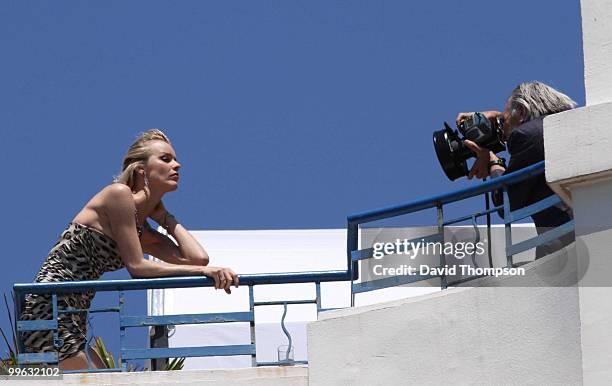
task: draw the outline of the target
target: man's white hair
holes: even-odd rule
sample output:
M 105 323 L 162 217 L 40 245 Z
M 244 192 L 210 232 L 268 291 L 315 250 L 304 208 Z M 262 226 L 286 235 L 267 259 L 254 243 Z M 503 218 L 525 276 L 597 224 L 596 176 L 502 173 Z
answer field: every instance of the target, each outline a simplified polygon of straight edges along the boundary
M 521 114 L 523 122 L 536 118 L 568 110 L 577 106 L 576 102 L 566 95 L 543 83 L 535 81 L 520 84 L 514 89 L 509 99 L 510 107 L 511 111 L 518 110 Z

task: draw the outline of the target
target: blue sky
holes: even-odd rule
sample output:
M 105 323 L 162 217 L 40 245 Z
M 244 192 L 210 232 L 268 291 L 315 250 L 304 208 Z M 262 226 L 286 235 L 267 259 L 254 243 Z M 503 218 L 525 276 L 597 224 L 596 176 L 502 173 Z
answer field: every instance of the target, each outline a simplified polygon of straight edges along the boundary
M 55 240 L 83 205 L 119 171 L 123 154 L 138 132 L 154 127 L 163 128 L 171 138 L 183 167 L 180 190 L 167 196 L 166 204 L 189 229 L 341 228 L 351 213 L 424 197 L 476 183 L 472 181 L 448 181 L 439 167 L 431 143 L 431 134 L 461 111 L 500 109 L 511 91 L 520 81 L 541 80 L 563 91 L 583 106 L 584 97 L 580 7 L 578 1 L 431 1 L 421 2 L 399 1 L 177 1 L 3 1 L 0 13 L 0 44 L 2 55 L 0 78 L 0 159 L 3 165 L 1 234 L 4 267 L 0 272 L 1 291 L 8 293 L 14 282 L 31 282 Z M 133 312 L 145 312 L 144 294 L 130 296 Z M 95 331 L 111 342 L 117 334 L 102 323 Z M 415 223 L 429 223 L 435 219 L 427 214 L 410 219 Z M 0 316 L 0 326 L 7 331 L 8 320 Z M 125 271 L 111 277 L 128 277 Z

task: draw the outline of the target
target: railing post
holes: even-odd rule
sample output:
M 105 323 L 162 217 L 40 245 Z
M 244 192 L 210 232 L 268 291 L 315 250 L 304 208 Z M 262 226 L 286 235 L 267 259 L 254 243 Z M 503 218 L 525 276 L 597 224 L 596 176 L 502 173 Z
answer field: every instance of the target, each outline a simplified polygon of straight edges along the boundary
M 442 203 L 437 203 L 437 213 L 438 233 L 440 234 L 441 238 L 442 245 L 444 245 L 444 224 L 443 207 Z M 441 285 L 441 289 L 446 289 L 448 286 L 446 275 L 440 275 Z M 443 248 L 440 254 L 440 267 L 444 267 L 446 264 L 446 257 Z
M 488 242 L 487 248 L 489 264 L 489 267 L 493 267 L 492 245 L 491 226 L 491 222 L 490 203 L 490 195 L 491 193 L 487 191 L 485 194 L 485 208 L 487 212 L 486 216 L 487 230 L 487 244 Z
M 509 253 L 509 249 L 512 245 L 512 240 L 511 221 L 510 223 L 511 215 L 510 204 L 508 192 L 508 186 L 504 184 L 503 189 L 503 206 L 504 210 L 505 230 L 505 237 L 506 243 L 505 250 L 507 261 L 507 267 L 511 268 L 513 264 L 513 256 Z
M 165 325 L 161 326 L 152 326 L 150 332 L 150 348 L 168 348 L 169 344 L 168 327 Z M 158 371 L 165 370 L 169 362 L 168 358 L 160 358 L 158 359 L 151 359 L 151 370 Z
M 249 309 L 253 316 L 251 321 L 249 322 L 250 326 L 250 340 L 252 345 L 256 345 L 256 338 L 255 323 L 254 318 L 255 320 L 254 291 L 254 286 L 249 284 Z M 255 354 L 251 354 L 251 362 L 252 360 L 251 367 L 257 367 L 257 362 L 256 351 Z
M 16 346 L 17 353 L 15 354 L 25 353 L 25 348 L 21 338 L 20 333 L 17 326 L 18 321 L 20 320 L 22 308 L 23 308 L 25 299 L 25 294 L 17 290 L 13 289 L 14 299 L 14 314 L 15 318 L 14 323 L 14 330 L 17 335 L 17 348 Z
M 85 311 L 85 318 L 87 325 L 87 335 L 89 335 L 89 338 L 86 337 L 86 345 L 85 354 L 88 367 L 88 369 L 92 369 L 92 363 L 91 356 L 89 352 L 89 350 L 90 344 L 93 339 L 93 327 L 90 321 L 90 318 L 89 311 Z
M 320 282 L 315 282 L 316 296 L 317 317 L 318 320 L 318 315 L 322 307 L 321 306 L 321 293 Z
M 120 352 L 119 363 L 122 371 L 127 371 L 127 367 L 126 362 L 124 358 L 124 353 L 127 348 L 125 343 L 126 335 L 126 328 L 120 325 Z M 124 291 L 118 291 L 119 299 L 119 311 L 120 321 L 123 321 L 125 314 L 125 300 Z
M 58 322 L 59 327 L 58 309 L 57 294 L 53 293 L 51 297 L 52 309 L 52 319 Z M 64 342 L 59 337 L 59 335 L 58 328 L 57 328 L 53 330 L 53 344 L 56 349 L 58 354 L 58 359 L 59 357 L 59 349 L 63 346 Z M 88 365 L 89 367 L 89 363 L 88 361 Z
M 355 301 L 355 295 L 353 292 L 353 282 L 359 278 L 359 269 L 358 262 L 352 262 L 352 251 L 358 250 L 359 246 L 359 223 L 349 222 L 347 228 L 347 269 L 349 270 L 351 285 L 351 307 L 354 307 Z

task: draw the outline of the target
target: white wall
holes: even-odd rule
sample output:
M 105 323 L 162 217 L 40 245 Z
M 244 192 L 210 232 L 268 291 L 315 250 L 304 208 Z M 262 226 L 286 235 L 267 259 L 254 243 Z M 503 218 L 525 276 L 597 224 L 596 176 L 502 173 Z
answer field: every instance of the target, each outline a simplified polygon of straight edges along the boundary
M 585 88 L 587 105 L 592 105 L 612 101 L 612 2 L 605 0 L 581 0 L 581 7 L 584 61 L 585 81 Z
M 290 272 L 320 270 L 346 270 L 346 229 L 321 229 L 316 230 L 262 230 L 240 231 L 193 231 L 192 233 L 210 254 L 210 265 L 230 267 L 239 274 Z M 249 311 L 248 287 L 244 286 L 233 290 L 231 295 L 209 288 L 187 288 L 150 291 L 149 302 L 149 314 L 160 315 Z M 170 347 L 250 344 L 250 331 L 248 323 L 223 323 L 219 324 L 177 326 L 175 334 L 169 339 Z M 256 307 L 255 314 L 256 326 L 257 358 L 259 362 L 277 361 L 277 346 L 288 343 L 280 327 L 280 322 L 283 310 L 281 306 Z M 289 305 L 286 323 L 294 341 L 295 349 L 294 359 L 303 360 L 307 359 L 306 340 L 306 322 L 316 320 L 316 305 Z M 315 299 L 315 284 L 305 283 L 301 284 L 267 285 L 255 286 L 255 301 Z M 184 364 L 187 369 L 251 367 L 251 356 L 227 357 L 188 358 Z M 345 307 L 350 305 L 350 288 L 348 283 L 322 283 L 322 307 Z
M 419 297 L 364 307 L 334 311 L 322 314 L 319 321 L 310 323 L 308 331 L 309 353 L 309 380 L 311 385 L 500 384 L 580 384 L 582 380 L 578 289 L 574 286 L 565 288 L 545 286 L 510 288 L 457 288 Z M 486 279 L 491 283 L 507 280 L 522 280 L 524 285 L 536 283 L 556 269 L 556 254 L 535 262 L 524 278 Z M 564 280 L 575 281 L 575 263 L 571 270 Z
M 580 269 L 584 272 L 579 289 L 579 315 L 581 322 L 582 373 L 585 384 L 612 384 L 612 339 L 609 333 L 612 329 L 612 265 L 610 249 L 612 237 L 612 206 L 610 202 L 612 195 L 612 132 L 609 127 L 612 117 L 612 2 L 605 0 L 581 0 L 586 98 L 587 106 L 552 116 L 544 120 L 544 134 L 546 157 L 546 178 L 552 188 L 573 206 L 576 223 L 576 245 Z
M 612 181 L 608 180 L 590 184 L 573 185 L 570 189 L 574 204 L 574 211 L 576 218 L 577 249 L 580 257 L 580 268 L 584 273 L 579 290 L 582 350 L 583 360 L 583 375 L 585 384 L 612 384 L 612 317 L 612 255 L 611 251 L 612 229 L 612 206 L 610 202 L 612 195 Z
M 583 107 L 548 116 L 544 120 L 544 130 L 546 169 L 546 178 L 552 189 L 568 203 L 572 204 L 571 186 L 585 182 L 591 183 L 599 179 L 612 178 L 612 162 L 610 150 L 612 146 L 612 133 L 609 128 L 612 121 L 612 103 L 603 103 L 596 105 Z M 591 202 L 587 204 L 598 206 L 602 202 Z
M 239 273 L 264 273 L 321 270 L 346 270 L 346 229 L 320 229 L 314 230 L 201 231 L 192 232 L 207 250 L 211 258 L 211 265 L 229 266 Z M 193 288 L 158 290 L 149 291 L 149 315 L 160 315 L 244 311 L 248 310 L 248 287 L 241 287 L 230 295 L 210 288 Z M 248 323 L 225 323 L 219 324 L 178 326 L 169 340 L 170 347 L 177 347 L 246 344 L 250 344 L 250 332 Z M 282 306 L 256 307 L 256 326 L 257 358 L 258 362 L 276 362 L 278 345 L 286 344 L 286 339 L 279 325 L 282 314 Z M 317 319 L 315 305 L 290 305 L 286 321 L 295 347 L 294 360 L 308 360 L 306 330 L 307 323 Z M 440 291 L 439 280 L 434 282 L 390 288 L 357 295 L 355 301 L 356 306 L 368 305 Z M 302 299 L 315 299 L 315 284 L 304 284 L 264 285 L 255 287 L 255 301 Z M 369 228 L 361 230 L 360 241 L 363 247 L 370 247 L 373 243 L 385 239 L 406 238 L 410 239 L 431 233 L 432 229 L 414 228 Z M 184 364 L 187 369 L 235 368 L 251 366 L 251 358 L 247 356 L 227 357 L 188 358 Z M 350 306 L 350 283 L 346 282 L 322 283 L 322 307 L 326 308 Z M 503 227 L 496 227 L 493 240 L 495 260 L 497 267 L 505 264 Z M 533 224 L 520 224 L 514 232 L 514 241 L 518 242 L 535 235 Z M 451 228 L 447 237 L 462 237 L 473 242 L 474 232 L 471 227 Z M 533 250 L 516 257 L 515 261 L 533 260 Z M 368 269 L 368 262 L 362 262 L 362 269 Z M 481 237 L 485 239 L 484 229 L 480 229 Z M 483 263 L 488 260 L 487 256 L 482 256 Z

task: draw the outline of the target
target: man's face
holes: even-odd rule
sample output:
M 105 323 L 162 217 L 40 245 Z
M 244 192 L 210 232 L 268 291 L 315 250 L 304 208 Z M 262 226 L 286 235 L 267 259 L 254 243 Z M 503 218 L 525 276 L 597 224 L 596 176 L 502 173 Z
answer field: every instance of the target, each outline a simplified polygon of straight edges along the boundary
M 503 128 L 504 136 L 504 140 L 507 141 L 513 129 L 521 124 L 520 112 L 516 111 L 513 115 L 512 112 L 510 98 L 506 102 L 503 114 L 504 124 Z

